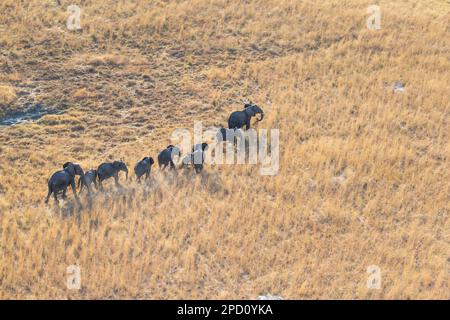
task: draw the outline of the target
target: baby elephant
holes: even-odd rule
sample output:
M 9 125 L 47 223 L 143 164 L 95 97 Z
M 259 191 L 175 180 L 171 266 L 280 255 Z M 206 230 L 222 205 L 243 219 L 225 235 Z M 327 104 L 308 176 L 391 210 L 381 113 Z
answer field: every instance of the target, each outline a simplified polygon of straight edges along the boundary
M 200 173 L 203 169 L 203 167 L 205 159 L 205 152 L 208 147 L 208 143 L 201 143 L 203 144 L 198 144 L 193 147 L 193 151 L 189 153 L 184 157 L 182 161 L 182 165 L 185 166 L 193 165 L 194 169 L 195 169 L 196 173 Z
M 162 151 L 158 154 L 158 164 L 160 168 L 165 169 L 169 164 L 171 169 L 175 169 L 175 165 L 173 161 L 173 160 L 176 156 L 179 157 L 180 155 L 180 150 L 179 148 L 172 145 L 169 145 Z
M 91 170 L 90 170 L 85 173 L 84 180 L 81 178 L 79 179 L 78 184 L 79 191 L 80 193 L 85 185 L 89 190 L 93 182 L 96 189 L 97 187 L 97 181 L 96 183 L 97 177 L 97 170 L 93 169 Z
M 146 180 L 150 177 L 151 167 L 154 163 L 154 161 L 152 157 L 146 157 L 137 163 L 134 169 L 137 179 L 139 183 L 141 178 L 144 174 L 146 175 L 145 180 Z
M 103 163 L 98 167 L 97 172 L 98 179 L 100 190 L 103 190 L 103 187 L 102 182 L 107 179 L 114 177 L 116 186 L 120 186 L 119 181 L 119 172 L 123 170 L 126 174 L 126 178 L 128 181 L 128 169 L 125 163 L 121 161 L 115 161 L 112 163 Z
M 194 151 L 199 150 L 205 151 L 208 147 L 208 144 L 204 142 L 204 143 L 195 144 L 192 148 L 192 152 L 196 152 Z

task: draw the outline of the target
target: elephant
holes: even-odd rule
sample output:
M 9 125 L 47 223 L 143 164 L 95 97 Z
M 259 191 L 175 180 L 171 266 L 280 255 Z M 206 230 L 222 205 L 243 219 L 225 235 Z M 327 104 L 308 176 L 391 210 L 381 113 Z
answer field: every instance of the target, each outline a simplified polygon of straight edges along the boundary
M 192 152 L 196 152 L 194 151 L 199 150 L 205 151 L 208 147 L 208 144 L 204 142 L 204 143 L 199 144 L 195 144 L 192 148 Z
M 94 183 L 94 185 L 97 189 L 97 181 L 96 183 L 97 177 L 97 170 L 93 169 L 92 169 L 88 171 L 86 171 L 84 177 L 84 181 L 81 177 L 79 180 L 78 183 L 79 192 L 81 192 L 84 186 L 85 186 L 89 189 L 92 183 Z
M 158 164 L 161 169 L 165 169 L 168 165 L 170 165 L 170 169 L 175 169 L 175 165 L 173 161 L 173 160 L 175 156 L 179 157 L 180 155 L 180 150 L 179 148 L 172 145 L 169 145 L 163 150 L 158 154 Z
M 146 180 L 150 177 L 151 167 L 154 163 L 154 159 L 152 157 L 148 156 L 149 157 L 145 157 L 140 161 L 138 162 L 134 168 L 134 171 L 136 175 L 138 183 L 139 182 L 140 182 L 141 177 L 145 174 L 146 175 L 145 180 Z
M 205 159 L 205 152 L 208 147 L 208 143 L 203 143 L 201 144 L 197 144 L 193 146 L 192 150 L 193 151 L 189 153 L 183 158 L 182 163 L 183 167 L 187 167 L 188 166 L 193 165 L 196 172 L 196 173 L 200 173 L 203 169 L 203 167 Z
M 67 187 L 70 185 L 74 194 L 75 199 L 79 204 L 79 199 L 76 191 L 75 178 L 76 175 L 80 175 L 80 179 L 85 179 L 84 172 L 80 165 L 70 162 L 68 162 L 63 165 L 63 170 L 55 172 L 51 177 L 48 182 L 48 194 L 45 203 L 47 204 L 52 193 L 53 193 L 56 204 L 59 202 L 57 197 L 58 193 L 62 192 L 62 198 L 65 199 L 66 195 Z
M 119 181 L 119 172 L 123 170 L 126 174 L 126 180 L 128 180 L 128 169 L 125 163 L 121 161 L 115 161 L 111 163 L 103 163 L 98 167 L 97 172 L 98 179 L 100 190 L 103 190 L 103 187 L 102 182 L 107 179 L 114 177 L 116 186 L 120 186 Z
M 196 173 L 200 173 L 203 169 L 203 168 L 205 157 L 204 151 L 200 149 L 198 149 L 193 152 L 189 153 L 184 157 L 182 161 L 182 165 L 185 167 L 192 165 L 193 165 L 194 169 L 195 169 Z
M 244 110 L 232 112 L 228 120 L 228 129 L 240 129 L 245 126 L 247 130 L 250 129 L 250 122 L 252 117 L 259 113 L 261 116 L 257 121 L 263 120 L 264 116 L 264 112 L 260 107 L 255 104 L 251 103 L 244 104 Z

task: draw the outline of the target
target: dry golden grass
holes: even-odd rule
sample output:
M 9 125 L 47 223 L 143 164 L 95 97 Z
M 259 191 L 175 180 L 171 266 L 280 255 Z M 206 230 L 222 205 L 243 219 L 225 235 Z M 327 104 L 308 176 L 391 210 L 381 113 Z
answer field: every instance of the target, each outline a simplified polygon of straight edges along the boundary
M 449 4 L 445 1 L 381 1 L 382 29 L 375 31 L 366 29 L 368 1 L 299 1 L 295 0 L 225 1 L 83 1 L 80 33 L 66 30 L 67 8 L 71 1 L 29 1 L 25 4 L 4 0 L 0 5 L 0 24 L 8 27 L 0 35 L 0 78 L 22 94 L 11 106 L 19 109 L 24 102 L 41 102 L 50 107 L 66 111 L 62 114 L 45 116 L 37 121 L 0 129 L 0 298 L 240 298 L 249 299 L 268 292 L 287 298 L 449 299 L 450 197 L 449 91 Z M 230 112 L 242 107 L 237 101 L 246 96 L 262 106 L 267 115 L 257 128 L 280 128 L 280 173 L 275 176 L 259 176 L 259 166 L 207 166 L 201 176 L 179 171 L 177 176 L 154 169 L 152 184 L 145 186 L 123 181 L 123 191 L 108 183 L 108 192 L 95 194 L 91 209 L 84 194 L 80 211 L 70 199 L 57 208 L 43 205 L 48 177 L 68 160 L 79 161 L 86 170 L 104 161 L 123 158 L 130 168 L 147 153 L 153 156 L 168 144 L 173 128 L 192 127 L 194 121 L 203 121 L 204 126 L 224 124 Z M 81 290 L 66 289 L 66 268 L 70 265 L 81 266 Z M 381 267 L 381 290 L 367 289 L 367 266 Z M 401 94 L 385 86 L 399 80 L 407 85 Z
M 0 115 L 4 115 L 5 114 L 7 109 L 6 108 L 17 99 L 17 96 L 15 91 L 13 87 L 8 85 L 9 86 L 0 85 Z

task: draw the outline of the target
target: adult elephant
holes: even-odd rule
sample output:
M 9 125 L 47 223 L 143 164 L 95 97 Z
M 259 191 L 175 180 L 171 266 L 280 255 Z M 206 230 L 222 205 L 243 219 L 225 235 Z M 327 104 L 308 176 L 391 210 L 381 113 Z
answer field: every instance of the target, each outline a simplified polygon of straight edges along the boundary
M 245 126 L 247 130 L 250 129 L 250 124 L 251 118 L 257 114 L 261 115 L 259 119 L 257 117 L 257 121 L 263 120 L 264 116 L 264 112 L 260 107 L 255 104 L 251 103 L 244 104 L 244 110 L 240 111 L 236 111 L 231 114 L 228 120 L 228 129 L 240 129 Z
M 176 157 L 180 157 L 180 150 L 179 148 L 172 145 L 169 145 L 163 150 L 158 154 L 158 164 L 160 168 L 160 169 L 164 169 L 169 165 L 170 165 L 170 169 L 175 169 L 174 158 Z
M 126 180 L 128 180 L 128 169 L 125 163 L 121 161 L 115 161 L 111 163 L 103 163 L 99 166 L 97 170 L 97 174 L 100 190 L 103 190 L 103 187 L 102 182 L 107 179 L 114 177 L 115 182 L 116 186 L 120 186 L 119 181 L 119 172 L 123 170 L 126 174 Z
M 48 194 L 45 203 L 47 204 L 52 193 L 57 204 L 59 202 L 57 197 L 60 192 L 62 192 L 62 198 L 65 199 L 66 195 L 67 188 L 70 184 L 75 198 L 78 204 L 79 200 L 76 190 L 75 181 L 75 176 L 78 175 L 84 180 L 84 172 L 80 165 L 70 162 L 68 162 L 63 165 L 63 170 L 55 172 L 51 177 L 48 182 Z

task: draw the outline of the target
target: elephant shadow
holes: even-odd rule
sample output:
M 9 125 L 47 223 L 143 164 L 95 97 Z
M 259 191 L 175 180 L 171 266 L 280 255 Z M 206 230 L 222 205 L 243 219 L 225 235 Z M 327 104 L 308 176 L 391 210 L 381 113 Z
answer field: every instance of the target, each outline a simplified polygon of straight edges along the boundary
M 201 179 L 201 183 L 205 185 L 205 187 L 208 191 L 208 193 L 213 194 L 216 196 L 218 195 L 216 194 L 220 194 L 224 195 L 225 190 L 223 181 L 220 175 L 216 172 L 209 172 L 205 171 L 200 175 Z
M 195 171 L 187 171 L 183 173 L 183 179 L 177 180 L 178 186 L 188 186 L 192 184 L 196 181 L 200 181 L 200 186 L 210 194 L 214 194 L 216 197 L 216 194 L 222 192 L 224 189 L 223 185 L 223 181 L 220 176 L 220 175 L 215 172 L 213 172 L 206 170 L 204 170 L 199 173 L 195 173 Z
M 76 201 L 72 200 L 66 200 L 61 204 L 55 204 L 53 210 L 53 211 L 56 216 L 60 216 L 62 218 L 68 218 L 76 216 L 79 217 L 84 210 L 84 206 L 80 206 Z

